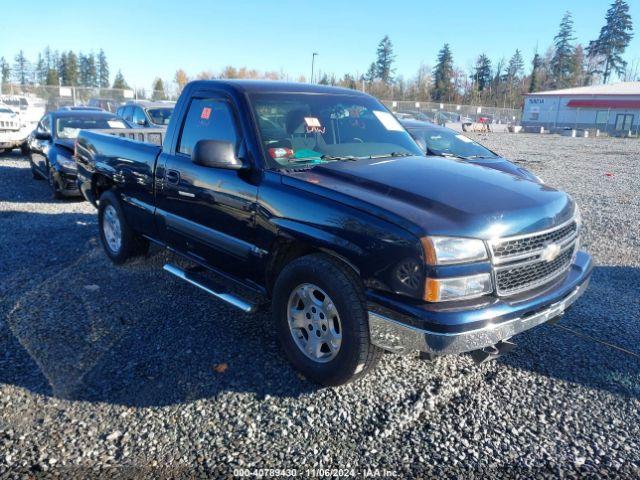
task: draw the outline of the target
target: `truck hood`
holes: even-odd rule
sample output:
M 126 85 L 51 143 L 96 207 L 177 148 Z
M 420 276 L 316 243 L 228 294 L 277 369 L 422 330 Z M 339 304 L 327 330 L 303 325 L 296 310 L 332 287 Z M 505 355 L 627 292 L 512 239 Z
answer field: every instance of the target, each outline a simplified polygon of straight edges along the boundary
M 498 170 L 518 176 L 535 182 L 539 182 L 538 178 L 528 170 L 513 163 L 507 159 L 502 157 L 493 157 L 489 158 L 482 158 L 467 160 L 465 160 L 466 162 Z
M 450 235 L 488 239 L 533 232 L 552 227 L 570 219 L 574 212 L 574 203 L 566 193 L 503 171 L 453 159 L 414 156 L 410 157 L 360 160 L 352 162 L 332 162 L 301 171 L 285 171 L 282 179 L 283 183 L 347 203 L 376 215 L 381 210 L 394 214 L 416 226 L 426 235 Z

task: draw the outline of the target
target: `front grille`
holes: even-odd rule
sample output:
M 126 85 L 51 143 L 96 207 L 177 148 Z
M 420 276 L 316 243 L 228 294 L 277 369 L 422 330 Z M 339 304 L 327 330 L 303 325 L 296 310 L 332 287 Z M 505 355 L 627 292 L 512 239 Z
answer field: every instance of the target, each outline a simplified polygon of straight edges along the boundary
M 508 295 L 527 290 L 546 283 L 552 280 L 566 271 L 570 264 L 574 253 L 574 245 L 568 248 L 552 261 L 548 262 L 544 260 L 521 266 L 509 267 L 496 271 L 496 278 L 498 293 L 500 295 Z
M 501 296 L 511 295 L 535 288 L 550 282 L 568 270 L 578 243 L 578 234 L 579 228 L 574 220 L 555 228 L 541 232 L 496 240 L 490 242 L 497 294 Z M 549 255 L 547 249 L 553 243 L 559 251 L 554 259 Z
M 497 258 L 514 256 L 536 251 L 542 249 L 546 245 L 550 243 L 561 243 L 574 236 L 577 231 L 577 224 L 573 221 L 568 224 L 558 229 L 549 231 L 541 234 L 534 234 L 530 236 L 520 237 L 515 239 L 499 240 L 493 243 L 492 247 L 494 257 Z

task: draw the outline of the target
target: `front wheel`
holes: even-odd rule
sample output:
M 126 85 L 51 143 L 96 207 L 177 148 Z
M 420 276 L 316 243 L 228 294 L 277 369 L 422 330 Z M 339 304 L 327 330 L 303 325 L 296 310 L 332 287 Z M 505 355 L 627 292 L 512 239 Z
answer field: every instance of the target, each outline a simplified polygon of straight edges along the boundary
M 284 353 L 293 366 L 309 379 L 322 385 L 333 386 L 344 384 L 359 378 L 375 367 L 381 356 L 382 350 L 370 343 L 368 317 L 363 290 L 358 277 L 352 270 L 325 254 L 312 254 L 295 260 L 285 267 L 279 276 L 274 287 L 273 312 L 278 339 Z
M 109 190 L 100 195 L 98 214 L 98 219 L 101 243 L 108 257 L 116 264 L 121 264 L 133 257 L 139 255 L 146 253 L 149 247 L 149 241 L 131 229 L 127 222 L 117 195 L 113 191 Z
M 58 184 L 55 178 L 55 173 L 56 173 L 54 168 L 50 168 L 48 178 L 48 182 L 51 193 L 52 199 L 62 199 L 63 195 Z

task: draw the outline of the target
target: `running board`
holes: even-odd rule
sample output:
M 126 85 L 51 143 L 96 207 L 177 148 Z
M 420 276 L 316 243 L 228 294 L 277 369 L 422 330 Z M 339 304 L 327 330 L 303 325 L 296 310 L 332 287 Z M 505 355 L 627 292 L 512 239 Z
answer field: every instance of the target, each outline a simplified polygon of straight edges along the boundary
M 257 309 L 257 305 L 248 302 L 232 294 L 216 291 L 212 285 L 206 285 L 203 280 L 196 279 L 186 271 L 171 264 L 165 264 L 163 268 L 166 271 L 190 284 L 195 286 L 216 298 L 221 300 L 230 305 L 237 308 L 246 313 L 254 313 Z

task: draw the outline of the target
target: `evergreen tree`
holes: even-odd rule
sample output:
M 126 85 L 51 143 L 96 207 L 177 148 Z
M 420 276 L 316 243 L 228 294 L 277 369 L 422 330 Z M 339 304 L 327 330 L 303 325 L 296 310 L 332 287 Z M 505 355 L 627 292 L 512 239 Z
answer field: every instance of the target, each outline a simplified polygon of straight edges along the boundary
M 45 59 L 41 53 L 38 54 L 38 59 L 36 63 L 34 79 L 36 83 L 40 85 L 45 83 L 46 78 L 48 69 L 46 63 Z
M 534 57 L 532 61 L 532 69 L 529 88 L 529 93 L 537 92 L 539 88 L 539 79 L 540 71 L 542 64 L 542 60 L 539 54 L 535 51 Z
M 50 86 L 54 85 L 57 86 L 61 83 L 59 83 L 59 79 L 58 70 L 54 68 L 50 68 L 47 73 L 45 81 L 46 85 Z
M 11 69 L 9 64 L 5 58 L 6 57 L 0 57 L 0 77 L 2 84 L 7 83 L 10 81 L 11 75 Z
M 13 70 L 14 76 L 16 82 L 22 85 L 26 85 L 28 82 L 30 74 L 30 65 L 22 50 L 15 56 L 15 61 Z
M 492 79 L 492 75 L 491 62 L 487 55 L 483 53 L 478 57 L 472 78 L 475 82 L 478 91 L 481 92 L 488 88 L 490 84 Z
M 376 66 L 375 62 L 372 62 L 369 67 L 369 68 L 366 73 L 363 77 L 365 81 L 369 84 L 372 84 L 375 80 L 377 75 L 376 70 Z
M 57 67 L 59 80 L 62 85 L 68 85 L 68 70 L 67 53 L 62 51 L 58 58 Z
M 607 83 L 611 76 L 612 72 L 622 76 L 628 63 L 622 57 L 633 36 L 633 27 L 628 5 L 625 0 L 615 0 L 608 10 L 605 19 L 605 24 L 601 29 L 598 39 L 590 42 L 587 49 L 587 54 L 590 58 L 595 60 L 595 68 L 593 73 L 598 73 L 603 75 L 603 82 Z
M 517 81 L 522 76 L 524 69 L 524 61 L 521 52 L 517 48 L 514 54 L 509 61 L 506 74 L 508 81 L 512 84 Z
M 152 91 L 153 89 L 152 99 L 155 100 L 166 100 L 167 98 L 163 82 L 161 78 L 156 78 L 153 84 Z
M 97 66 L 98 86 L 102 88 L 109 88 L 109 80 L 110 76 L 109 67 L 106 55 L 101 48 L 97 56 Z
M 447 42 L 438 53 L 437 63 L 433 71 L 434 83 L 434 87 L 432 93 L 433 100 L 438 101 L 451 101 L 454 91 L 453 83 L 454 71 L 454 66 L 452 53 L 449 45 Z
M 553 78 L 555 88 L 563 88 L 569 86 L 571 82 L 571 75 L 574 51 L 574 47 L 571 43 L 576 39 L 573 35 L 573 21 L 571 13 L 567 11 L 564 15 L 560 25 L 559 33 L 554 37 L 554 43 L 555 51 L 551 61 L 551 71 Z
M 586 84 L 585 63 L 585 59 L 584 50 L 582 45 L 576 45 L 572 58 L 571 67 L 570 86 L 582 86 Z
M 114 79 L 114 81 L 112 87 L 114 89 L 128 89 L 130 88 L 121 72 L 122 71 L 118 71 Z
M 63 83 L 67 86 L 77 86 L 79 79 L 79 73 L 78 56 L 72 51 L 67 52 L 66 75 L 66 82 Z
M 98 87 L 98 75 L 96 65 L 95 58 L 93 54 L 89 54 L 85 55 L 81 53 L 79 55 L 79 84 L 85 87 Z
M 386 35 L 380 42 L 377 49 L 377 58 L 375 63 L 376 77 L 383 81 L 386 84 L 391 84 L 393 81 L 393 74 L 395 70 L 392 67 L 395 56 L 393 53 L 393 47 L 389 37 Z

